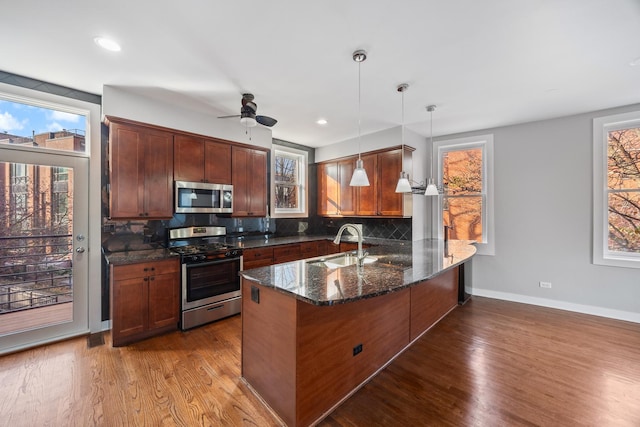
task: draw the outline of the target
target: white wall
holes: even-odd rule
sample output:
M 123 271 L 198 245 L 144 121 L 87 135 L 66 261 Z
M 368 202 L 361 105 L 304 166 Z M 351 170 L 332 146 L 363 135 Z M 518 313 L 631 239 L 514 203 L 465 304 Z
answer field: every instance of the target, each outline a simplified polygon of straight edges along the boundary
M 111 86 L 104 86 L 102 99 L 103 105 L 103 114 L 107 116 L 113 116 L 174 129 L 205 135 L 262 147 L 271 148 L 272 142 L 272 133 L 270 128 L 259 125 L 251 129 L 250 137 L 240 124 L 238 119 L 217 119 L 215 116 L 178 107 L 173 107 L 165 102 L 161 102 L 132 92 L 126 88 L 122 88 Z
M 597 117 L 640 109 L 640 104 L 574 116 L 442 137 L 437 140 L 481 134 L 494 133 L 496 256 L 476 256 L 473 261 L 472 276 L 473 294 L 543 305 L 640 322 L 640 269 L 592 265 L 592 119 Z M 539 281 L 552 282 L 552 289 L 539 288 Z

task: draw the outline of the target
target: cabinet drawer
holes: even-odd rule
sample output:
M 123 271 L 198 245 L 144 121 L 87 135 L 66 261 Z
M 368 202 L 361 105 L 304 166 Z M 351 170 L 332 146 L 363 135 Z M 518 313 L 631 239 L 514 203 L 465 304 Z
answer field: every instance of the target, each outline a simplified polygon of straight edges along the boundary
M 249 270 L 254 268 L 258 268 L 272 265 L 273 263 L 272 257 L 268 259 L 259 260 L 247 261 L 243 261 L 243 265 L 242 269 L 245 270 Z
M 157 275 L 169 273 L 176 273 L 180 271 L 178 257 L 174 259 L 124 265 L 113 266 L 113 273 L 115 277 L 115 280 L 124 280 L 134 278 L 138 278 L 153 275 Z
M 321 241 L 315 241 L 313 242 L 304 242 L 300 244 L 300 248 L 301 258 L 304 259 L 314 257 L 321 255 L 320 251 L 320 247 Z
M 301 244 L 290 244 L 288 245 L 278 246 L 273 249 L 274 262 L 279 263 L 292 261 L 300 259 L 301 255 Z
M 274 254 L 273 248 L 256 248 L 254 249 L 245 249 L 243 252 L 244 262 L 248 262 L 256 260 L 264 260 L 268 259 L 272 261 Z

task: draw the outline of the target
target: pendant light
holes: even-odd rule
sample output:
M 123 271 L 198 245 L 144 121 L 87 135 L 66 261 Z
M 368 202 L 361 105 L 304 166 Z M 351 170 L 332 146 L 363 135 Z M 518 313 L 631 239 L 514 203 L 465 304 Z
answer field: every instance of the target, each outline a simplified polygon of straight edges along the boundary
M 430 164 L 430 177 L 424 195 L 427 196 L 435 196 L 439 195 L 438 189 L 433 182 L 433 159 L 431 159 Z M 436 105 L 430 105 L 425 108 L 430 114 L 430 146 L 433 154 L 433 112 L 436 108 Z
M 365 61 L 367 57 L 366 51 L 362 50 L 356 50 L 352 56 L 353 60 L 358 63 L 358 115 L 359 113 L 358 122 L 358 159 L 356 162 L 356 167 L 354 171 L 350 182 L 350 186 L 369 186 L 370 184 L 365 170 L 363 166 L 363 162 L 361 158 L 361 84 L 360 69 L 361 63 Z
M 412 192 L 411 186 L 408 175 L 404 170 L 402 170 L 395 191 L 397 193 L 408 193 Z M 408 89 L 409 85 L 405 83 L 397 86 L 397 91 L 402 94 L 402 113 L 401 134 L 402 152 L 404 158 L 404 92 Z

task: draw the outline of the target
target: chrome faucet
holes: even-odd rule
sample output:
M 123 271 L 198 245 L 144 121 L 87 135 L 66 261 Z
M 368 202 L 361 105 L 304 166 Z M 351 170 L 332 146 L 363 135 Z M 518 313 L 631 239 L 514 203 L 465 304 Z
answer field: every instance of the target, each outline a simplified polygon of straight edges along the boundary
M 368 254 L 367 252 L 363 252 L 362 246 L 363 240 L 363 235 L 360 229 L 356 225 L 349 223 L 342 225 L 338 231 L 336 236 L 333 242 L 335 245 L 340 243 L 341 236 L 345 229 L 350 227 L 355 230 L 357 235 L 358 240 L 358 244 L 357 255 L 356 253 L 358 263 L 358 267 L 363 267 L 365 258 Z

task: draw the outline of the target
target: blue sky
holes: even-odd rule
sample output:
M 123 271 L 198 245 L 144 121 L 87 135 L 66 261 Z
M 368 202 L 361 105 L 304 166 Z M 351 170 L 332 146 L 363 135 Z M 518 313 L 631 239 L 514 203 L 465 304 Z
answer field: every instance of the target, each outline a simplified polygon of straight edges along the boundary
M 0 100 L 0 133 L 7 133 L 18 136 L 31 137 L 33 132 L 36 134 L 53 131 L 58 131 L 64 129 L 79 129 L 83 131 L 86 129 L 85 120 L 84 116 L 32 106 L 4 100 Z

